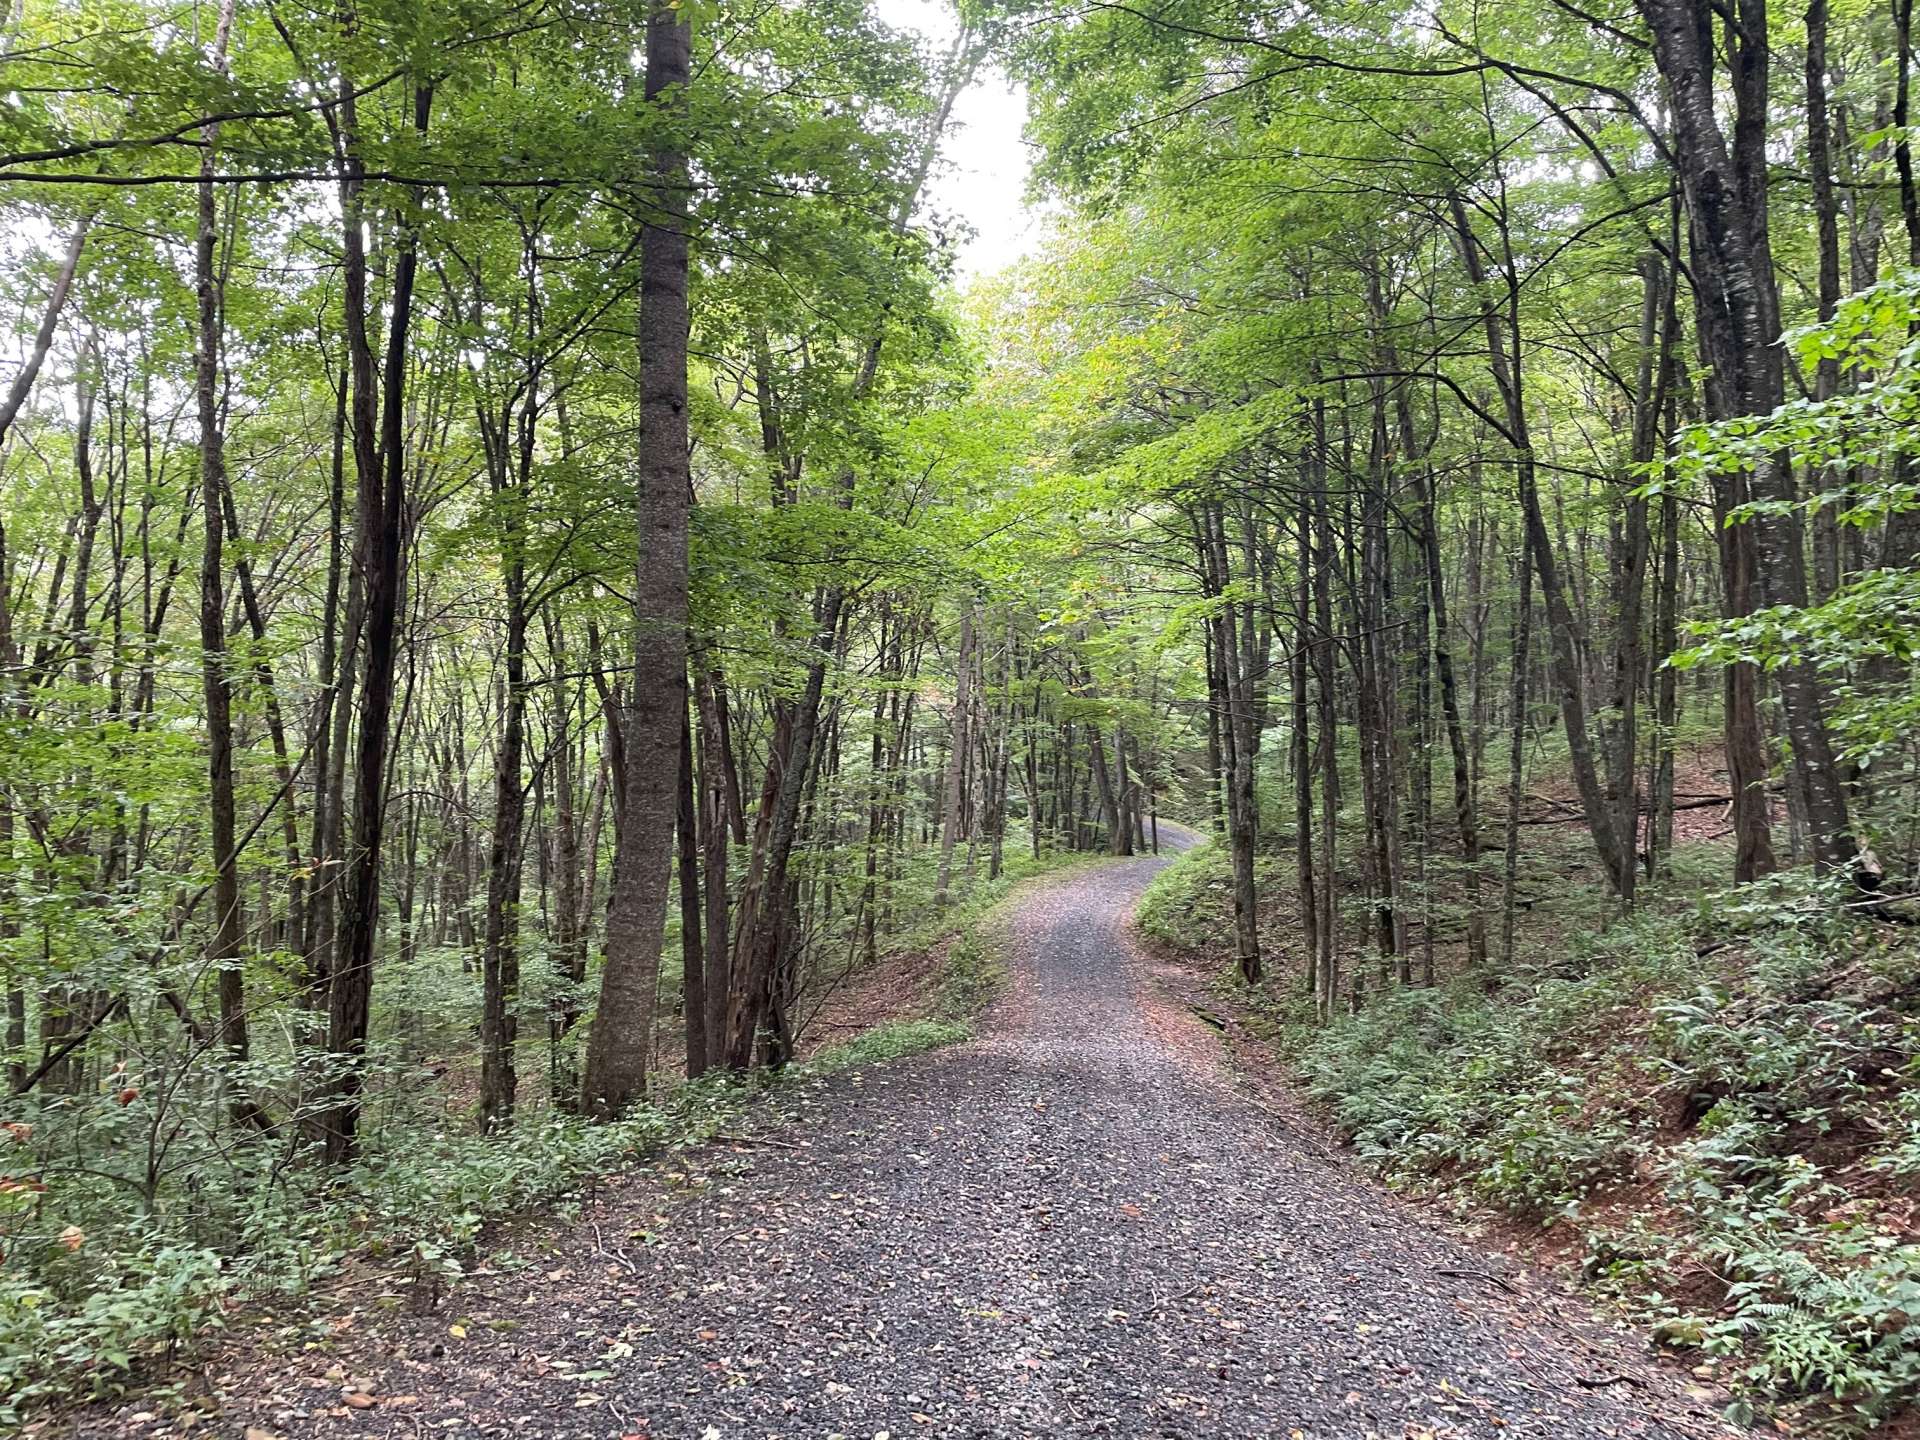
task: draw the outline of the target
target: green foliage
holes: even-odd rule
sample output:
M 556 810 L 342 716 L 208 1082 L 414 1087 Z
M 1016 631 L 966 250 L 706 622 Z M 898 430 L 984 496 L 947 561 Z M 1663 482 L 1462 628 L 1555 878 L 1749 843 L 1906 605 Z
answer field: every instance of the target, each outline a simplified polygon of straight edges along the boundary
M 1627 970 L 1609 967 L 1578 979 L 1541 976 L 1520 1003 L 1486 995 L 1466 980 L 1444 990 L 1396 990 L 1375 998 L 1361 1012 L 1311 1036 L 1299 1061 L 1311 1093 L 1329 1103 L 1361 1154 L 1403 1183 L 1442 1171 L 1495 1203 L 1547 1218 L 1572 1214 L 1598 1187 L 1630 1172 L 1640 1144 L 1632 1117 L 1593 1107 L 1588 1063 L 1602 1063 L 1601 1040 L 1610 1020 L 1630 1008 L 1640 986 L 1658 978 L 1659 966 L 1642 963 Z
M 1227 897 L 1230 884 L 1229 859 L 1222 845 L 1202 844 L 1187 850 L 1151 879 L 1135 909 L 1135 923 L 1144 934 L 1178 950 L 1190 953 L 1208 949 L 1217 932 L 1219 902 Z M 1212 916 L 1211 923 L 1201 917 Z
M 1899 1174 L 1913 1163 L 1914 1057 L 1920 1053 L 1920 1023 L 1902 1008 L 1920 956 L 1827 918 L 1815 925 L 1792 884 L 1770 898 L 1758 887 L 1726 895 L 1712 926 L 1745 930 L 1734 953 L 1698 956 L 1694 922 L 1645 917 L 1592 944 L 1577 977 L 1523 973 L 1492 996 L 1472 986 L 1392 993 L 1327 1029 L 1300 1035 L 1300 1066 L 1312 1093 L 1330 1106 L 1362 1155 L 1396 1183 L 1466 1189 L 1485 1202 L 1551 1223 L 1573 1219 L 1585 1228 L 1593 1275 L 1678 1337 L 1728 1359 L 1734 1377 L 1761 1395 L 1825 1394 L 1872 1418 L 1920 1394 L 1920 1252 L 1856 1165 L 1855 1135 L 1886 1135 L 1869 1164 Z M 1636 1208 L 1649 1181 L 1661 1203 L 1648 1215 Z M 1704 1108 L 1695 1125 L 1674 1132 L 1672 1117 Z
M 962 1017 L 975 1016 L 1000 989 L 1005 979 L 1005 968 L 976 931 L 969 929 L 956 937 L 949 951 L 941 973 L 937 1007 L 940 1014 Z
M 724 1076 L 677 1088 L 656 1105 L 637 1107 L 616 1123 L 597 1125 L 559 1113 L 530 1118 L 501 1137 L 483 1138 L 466 1127 L 397 1131 L 342 1175 L 293 1165 L 267 1173 L 209 1171 L 200 1176 L 198 1211 L 149 1215 L 129 1225 L 113 1212 L 120 1198 L 56 1182 L 15 1214 L 0 1289 L 0 1418 L 16 1419 L 52 1402 L 116 1394 L 147 1366 L 195 1339 L 231 1305 L 304 1292 L 352 1255 L 395 1265 L 395 1282 L 429 1305 L 439 1286 L 469 1265 L 487 1224 L 557 1202 L 586 1183 L 667 1147 L 698 1143 L 737 1118 L 755 1091 Z M 901 1049 L 942 1042 L 917 1032 L 891 1041 Z
M 1913 324 L 1920 315 L 1920 272 L 1904 268 L 1841 301 L 1831 321 L 1803 326 L 1784 337 L 1809 367 L 1826 362 L 1857 382 L 1828 397 L 1797 397 L 1765 416 L 1737 418 L 1688 430 L 1675 454 L 1654 466 L 1649 493 L 1782 463 L 1802 467 L 1811 479 L 1804 498 L 1750 502 L 1729 512 L 1726 524 L 1743 523 L 1762 511 L 1824 519 L 1842 534 L 1861 534 L 1885 525 L 1889 539 L 1882 564 L 1856 569 L 1816 604 L 1764 607 L 1751 614 L 1691 626 L 1695 643 L 1672 658 L 1676 667 L 1751 662 L 1771 671 L 1791 662 L 1817 666 L 1829 697 L 1830 719 L 1844 755 L 1865 768 L 1895 764 L 1906 756 L 1920 718 L 1920 680 L 1914 668 L 1916 634 L 1920 632 L 1920 576 L 1896 538 L 1920 504 L 1913 468 L 1920 415 L 1920 351 Z
M 961 1042 L 972 1033 L 967 1025 L 951 1020 L 929 1018 L 895 1022 L 875 1028 L 844 1044 L 825 1051 L 806 1067 L 809 1073 L 822 1075 L 860 1068 Z
M 0 1269 L 0 1424 L 21 1424 L 37 1406 L 53 1400 L 102 1397 L 117 1393 L 143 1361 L 189 1342 L 204 1326 L 219 1321 L 221 1300 L 229 1288 L 218 1256 L 209 1250 L 163 1246 L 123 1251 L 89 1275 L 86 1289 L 73 1299 L 12 1267 Z

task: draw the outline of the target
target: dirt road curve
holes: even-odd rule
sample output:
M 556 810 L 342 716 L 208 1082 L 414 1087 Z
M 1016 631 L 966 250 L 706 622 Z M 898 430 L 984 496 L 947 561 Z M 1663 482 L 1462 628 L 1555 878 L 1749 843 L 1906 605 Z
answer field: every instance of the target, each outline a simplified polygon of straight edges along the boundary
M 221 1416 L 196 1432 L 286 1436 L 850 1437 L 1087 1435 L 1229 1437 L 1695 1437 L 1725 1432 L 1671 1380 L 1472 1274 L 1498 1263 L 1463 1250 L 1238 1096 L 1218 1068 L 1212 1033 L 1144 986 L 1123 934 L 1127 915 L 1159 861 L 1142 857 L 1076 873 L 1035 894 L 1017 916 L 1013 983 L 973 1044 L 824 1083 L 796 1122 L 762 1143 L 704 1157 L 709 1183 L 690 1198 L 666 1200 L 651 1179 L 615 1190 L 529 1268 L 478 1275 L 429 1319 L 355 1327 L 330 1351 L 230 1375 Z

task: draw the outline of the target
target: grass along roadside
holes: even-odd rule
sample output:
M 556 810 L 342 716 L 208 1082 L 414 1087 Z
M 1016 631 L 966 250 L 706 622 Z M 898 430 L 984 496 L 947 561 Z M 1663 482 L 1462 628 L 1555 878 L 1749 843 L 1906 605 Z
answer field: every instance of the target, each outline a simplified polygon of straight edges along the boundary
M 555 1112 L 489 1140 L 460 1127 L 413 1140 L 407 1154 L 373 1153 L 331 1185 L 304 1186 L 302 1172 L 257 1190 L 254 1217 L 224 1246 L 185 1243 L 156 1228 L 142 1244 L 130 1235 L 89 1255 L 85 1238 L 74 1248 L 70 1285 L 33 1284 L 0 1269 L 0 1426 L 12 1427 L 61 1406 L 141 1392 L 163 1402 L 180 1389 L 176 1363 L 257 1312 L 283 1325 L 345 1282 L 394 1297 L 399 1305 L 421 1309 L 476 1262 L 494 1228 L 547 1213 L 565 1219 L 581 1196 L 606 1176 L 743 1129 L 777 1127 L 784 1093 L 810 1082 L 964 1039 L 968 1030 L 957 1022 L 927 1019 L 891 1023 L 776 1074 L 744 1079 L 721 1073 L 684 1083 L 609 1125 Z
M 1468 1216 L 1502 1215 L 1535 1231 L 1536 1244 L 1737 1392 L 1736 1419 L 1767 1410 L 1817 1434 L 1855 1433 L 1885 1423 L 1920 1397 L 1920 947 L 1909 928 L 1846 915 L 1822 888 L 1797 875 L 1716 893 L 1692 906 L 1652 904 L 1604 931 L 1586 924 L 1589 896 L 1572 895 L 1532 916 L 1510 973 L 1452 977 L 1433 989 L 1381 987 L 1328 1027 L 1313 1024 L 1282 910 L 1263 915 L 1276 963 L 1270 983 L 1249 992 L 1232 981 L 1221 940 L 1230 920 L 1224 856 L 1208 846 L 1185 857 L 1151 885 L 1136 917 L 1144 934 L 1203 965 L 1285 1068 L 1377 1174 Z M 1268 893 L 1284 894 L 1288 878 L 1276 872 Z

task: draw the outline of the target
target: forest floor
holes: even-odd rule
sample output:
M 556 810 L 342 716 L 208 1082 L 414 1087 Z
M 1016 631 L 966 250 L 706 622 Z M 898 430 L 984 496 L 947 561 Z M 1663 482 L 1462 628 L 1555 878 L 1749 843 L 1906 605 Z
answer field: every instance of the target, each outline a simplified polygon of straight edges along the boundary
M 1010 982 L 970 1044 L 810 1083 L 764 1126 L 608 1182 L 572 1216 L 510 1232 L 425 1316 L 370 1294 L 343 1301 L 322 1326 L 231 1337 L 190 1402 L 94 1413 L 82 1433 L 275 1437 L 494 1435 L 609 1437 L 851 1437 L 1086 1435 L 1349 1437 L 1696 1437 L 1724 1434 L 1716 1399 L 1506 1260 L 1464 1247 L 1345 1164 L 1312 1128 L 1237 1088 L 1215 1029 L 1155 978 L 1128 936 L 1132 907 L 1163 859 L 1143 857 L 1071 872 L 1027 892 L 1005 936 Z

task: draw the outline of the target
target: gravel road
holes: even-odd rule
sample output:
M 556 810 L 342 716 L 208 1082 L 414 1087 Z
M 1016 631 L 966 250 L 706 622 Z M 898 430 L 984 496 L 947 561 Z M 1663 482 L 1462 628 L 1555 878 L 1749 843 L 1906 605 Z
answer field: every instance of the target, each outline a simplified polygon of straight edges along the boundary
M 576 1225 L 557 1230 L 531 1268 L 480 1273 L 428 1320 L 391 1320 L 334 1336 L 322 1350 L 227 1380 L 219 1428 L 236 1436 L 459 1435 L 737 1437 L 1093 1436 L 1464 1437 L 1696 1437 L 1719 1433 L 1708 1406 L 1620 1341 L 1508 1294 L 1491 1277 L 1502 1262 L 1467 1250 L 1234 1091 L 1210 1030 L 1153 990 L 1126 941 L 1126 917 L 1161 860 L 1145 856 L 1074 872 L 1031 894 L 1014 919 L 1010 985 L 971 1044 L 822 1082 L 791 1125 L 680 1164 L 706 1180 L 669 1199 L 651 1176 L 607 1192 Z

